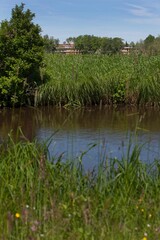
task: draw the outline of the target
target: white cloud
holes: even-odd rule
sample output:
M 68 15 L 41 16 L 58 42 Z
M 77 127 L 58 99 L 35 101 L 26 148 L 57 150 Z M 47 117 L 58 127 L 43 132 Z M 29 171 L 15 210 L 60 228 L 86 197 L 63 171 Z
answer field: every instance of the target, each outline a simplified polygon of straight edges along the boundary
M 153 14 L 149 8 L 137 5 L 131 4 L 126 4 L 129 6 L 128 10 L 132 15 L 140 17 L 152 17 L 153 15 Z

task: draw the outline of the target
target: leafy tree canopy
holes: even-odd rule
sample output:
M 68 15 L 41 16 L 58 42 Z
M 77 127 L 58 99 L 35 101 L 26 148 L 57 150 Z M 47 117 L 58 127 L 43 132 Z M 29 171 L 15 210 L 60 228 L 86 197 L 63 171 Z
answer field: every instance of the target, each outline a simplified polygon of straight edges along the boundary
M 122 39 L 117 37 L 115 38 L 99 37 L 92 35 L 81 35 L 75 38 L 71 37 L 67 39 L 67 42 L 71 42 L 70 41 L 74 42 L 75 46 L 76 49 L 83 53 L 95 53 L 112 54 L 117 53 L 121 50 L 124 45 L 123 41 Z
M 139 51 L 140 52 L 146 55 L 159 55 L 160 53 L 160 36 L 154 37 L 153 35 L 149 34 L 145 39 L 143 42 L 142 40 L 136 43 L 135 46 Z
M 153 35 L 149 34 L 144 41 L 145 46 L 148 46 L 154 42 L 155 38 Z
M 44 48 L 47 53 L 54 53 L 56 49 L 56 47 L 57 47 L 59 43 L 59 39 L 55 39 L 54 37 L 49 37 L 48 35 L 44 35 L 43 37 L 44 43 Z
M 2 106 L 12 104 L 20 103 L 25 103 L 26 99 L 25 100 L 26 93 L 29 89 L 33 89 L 39 82 L 38 74 L 39 68 L 42 62 L 43 54 L 43 44 L 44 44 L 42 36 L 40 35 L 41 29 L 38 25 L 33 23 L 33 18 L 36 16 L 28 8 L 25 12 L 24 8 L 25 4 L 22 3 L 20 6 L 16 5 L 12 10 L 11 17 L 9 21 L 5 20 L 1 22 L 0 29 L 0 105 Z

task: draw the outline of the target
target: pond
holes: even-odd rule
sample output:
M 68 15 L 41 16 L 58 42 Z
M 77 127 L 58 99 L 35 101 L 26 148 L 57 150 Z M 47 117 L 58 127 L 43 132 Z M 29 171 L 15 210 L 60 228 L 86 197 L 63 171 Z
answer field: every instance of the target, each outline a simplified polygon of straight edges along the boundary
M 132 145 L 131 149 L 136 144 L 144 144 L 140 156 L 143 161 L 150 163 L 155 158 L 160 159 L 160 111 L 152 109 L 120 108 L 115 108 L 103 107 L 102 109 L 96 108 L 89 108 L 69 110 L 68 109 L 51 107 L 44 107 L 40 108 L 0 109 L 0 139 L 2 140 L 6 138 L 8 134 L 12 131 L 13 136 L 16 137 L 18 128 L 20 127 L 25 137 L 31 141 L 35 139 L 41 142 L 48 141 L 50 143 L 48 147 L 50 157 L 57 157 L 62 156 L 62 159 L 77 159 L 83 156 L 83 163 L 86 169 L 90 169 L 97 165 L 100 161 L 116 157 L 119 158 L 126 155 L 127 150 L 131 140 Z

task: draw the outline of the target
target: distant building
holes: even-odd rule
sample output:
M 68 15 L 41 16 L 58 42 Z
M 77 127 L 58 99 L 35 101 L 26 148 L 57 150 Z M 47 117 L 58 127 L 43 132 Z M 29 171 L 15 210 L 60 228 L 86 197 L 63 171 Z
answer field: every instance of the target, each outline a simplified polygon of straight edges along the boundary
M 67 54 L 79 54 L 79 51 L 75 49 L 74 43 L 68 43 L 70 44 L 64 43 L 63 44 L 59 44 L 56 49 L 57 54 L 58 53 Z
M 126 46 L 122 48 L 121 51 L 122 54 L 126 54 L 127 55 L 131 53 L 133 49 L 133 48 L 134 47 Z

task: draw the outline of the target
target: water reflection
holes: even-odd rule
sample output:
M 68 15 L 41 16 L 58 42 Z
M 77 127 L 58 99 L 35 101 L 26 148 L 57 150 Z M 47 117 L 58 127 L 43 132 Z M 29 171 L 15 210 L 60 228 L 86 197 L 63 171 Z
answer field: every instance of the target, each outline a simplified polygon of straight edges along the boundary
M 133 108 L 132 109 L 126 108 L 113 109 L 109 108 L 104 108 L 101 110 L 97 108 L 86 109 L 70 110 L 48 107 L 42 108 L 31 108 L 9 109 L 4 109 L 0 111 L 0 135 L 1 139 L 5 139 L 12 128 L 15 139 L 16 137 L 17 130 L 20 126 L 24 134 L 31 142 L 35 137 L 40 141 L 47 139 L 55 132 L 52 141 L 49 147 L 50 154 L 55 156 L 57 156 L 63 153 L 64 158 L 69 158 L 78 156 L 83 152 L 90 148 L 92 144 L 97 144 L 97 146 L 90 150 L 84 157 L 85 166 L 89 168 L 94 165 L 99 161 L 108 157 L 121 157 L 122 154 L 126 152 L 127 145 L 131 135 L 136 135 L 134 141 L 141 143 L 146 143 L 142 152 L 142 157 L 144 161 L 149 161 L 153 159 L 153 157 L 159 157 L 160 141 L 160 111 L 152 109 L 146 109 L 140 110 Z

